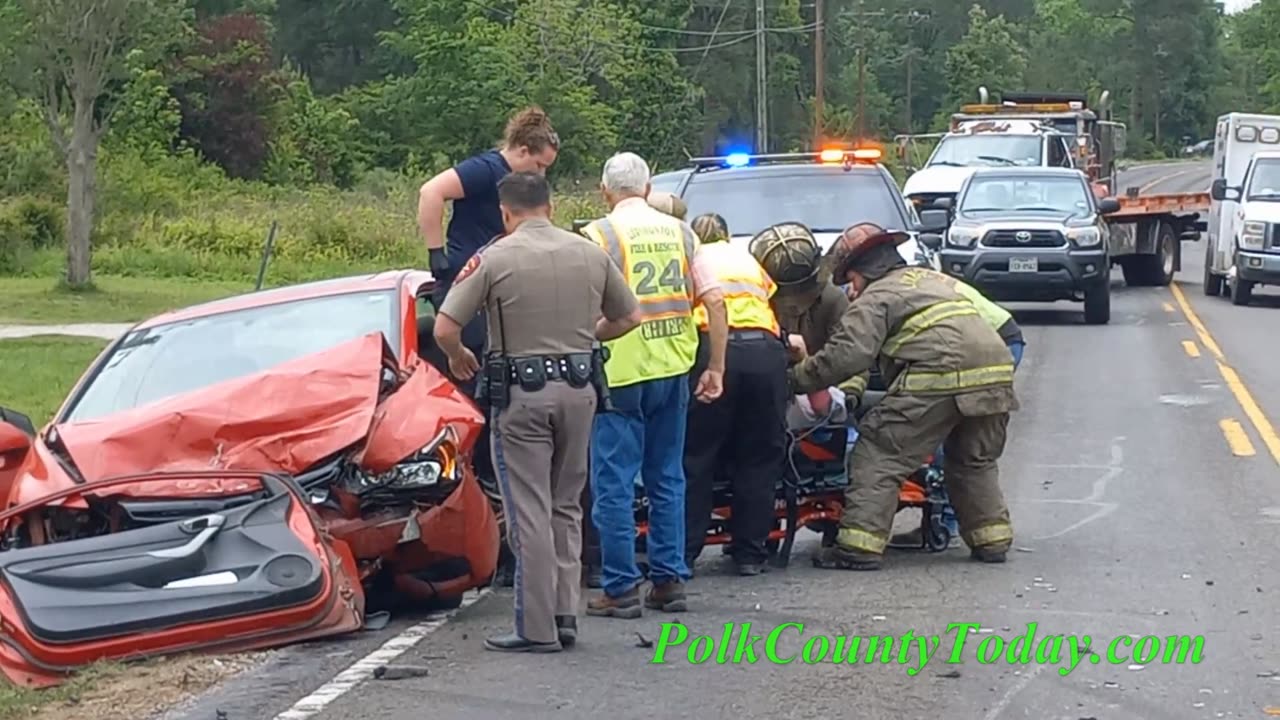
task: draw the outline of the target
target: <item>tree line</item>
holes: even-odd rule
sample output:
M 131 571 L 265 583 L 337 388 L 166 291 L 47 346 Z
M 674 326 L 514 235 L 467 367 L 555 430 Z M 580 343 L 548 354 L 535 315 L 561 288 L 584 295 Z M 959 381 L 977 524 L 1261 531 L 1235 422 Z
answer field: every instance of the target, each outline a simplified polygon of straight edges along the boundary
M 190 153 L 232 178 L 289 186 L 350 186 L 369 173 L 392 172 L 420 178 L 495 142 L 508 115 L 518 107 L 536 103 L 547 109 L 566 144 L 552 173 L 559 182 L 593 182 L 603 159 L 622 146 L 643 154 L 659 169 L 679 165 L 688 156 L 753 146 L 757 112 L 757 38 L 764 36 L 769 151 L 804 150 L 814 144 L 816 82 L 823 77 L 822 135 L 837 140 L 937 130 L 962 102 L 976 102 L 978 86 L 1000 91 L 1110 92 L 1118 120 L 1128 123 L 1131 154 L 1175 155 L 1187 141 L 1207 137 L 1221 112 L 1280 110 L 1280 0 L 1267 0 L 1231 17 L 1210 0 L 765 0 L 762 25 L 755 0 L 0 0 L 0 118 L 0 165 L 15 152 L 17 118 L 39 118 L 59 164 L 68 199 L 70 281 L 87 280 L 98 149 L 145 158 Z M 821 23 L 823 68 L 815 66 L 815 39 Z M 13 177 L 0 190 L 15 192 Z

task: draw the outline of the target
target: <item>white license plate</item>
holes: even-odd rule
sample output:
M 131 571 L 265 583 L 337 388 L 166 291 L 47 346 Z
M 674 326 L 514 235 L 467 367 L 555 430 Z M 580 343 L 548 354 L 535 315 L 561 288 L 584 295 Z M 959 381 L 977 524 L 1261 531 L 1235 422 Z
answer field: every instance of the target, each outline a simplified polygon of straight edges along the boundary
M 1038 258 L 1012 258 L 1009 262 L 1009 272 L 1028 272 L 1033 273 L 1038 271 Z

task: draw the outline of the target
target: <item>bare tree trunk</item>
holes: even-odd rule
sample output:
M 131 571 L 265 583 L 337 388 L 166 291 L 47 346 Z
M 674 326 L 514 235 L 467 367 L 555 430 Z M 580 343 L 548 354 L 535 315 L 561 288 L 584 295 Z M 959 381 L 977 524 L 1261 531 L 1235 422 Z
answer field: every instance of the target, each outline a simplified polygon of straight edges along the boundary
M 91 281 L 91 245 L 96 195 L 96 179 L 98 143 L 99 139 L 93 120 L 93 101 L 76 98 L 72 131 L 67 153 L 68 189 L 67 284 L 74 288 L 87 287 Z

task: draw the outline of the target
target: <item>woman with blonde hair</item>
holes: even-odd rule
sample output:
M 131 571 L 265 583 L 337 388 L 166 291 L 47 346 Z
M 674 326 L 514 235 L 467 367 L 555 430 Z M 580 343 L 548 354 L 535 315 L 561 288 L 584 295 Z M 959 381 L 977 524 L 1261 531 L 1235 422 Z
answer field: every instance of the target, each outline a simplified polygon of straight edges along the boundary
M 723 217 L 714 213 L 705 213 L 693 219 L 691 226 L 703 244 L 721 241 L 728 241 L 730 237 L 727 223 Z

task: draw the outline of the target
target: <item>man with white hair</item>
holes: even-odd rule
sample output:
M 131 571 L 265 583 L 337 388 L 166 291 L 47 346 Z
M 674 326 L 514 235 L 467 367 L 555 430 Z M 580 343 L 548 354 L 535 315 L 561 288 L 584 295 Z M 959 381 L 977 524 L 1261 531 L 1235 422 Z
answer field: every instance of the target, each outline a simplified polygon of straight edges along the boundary
M 582 232 L 610 253 L 639 301 L 643 322 L 637 330 L 605 344 L 610 354 L 606 367 L 613 410 L 596 415 L 591 446 L 592 519 L 600 537 L 604 593 L 588 605 L 587 614 L 635 619 L 642 614 L 639 587 L 643 579 L 635 560 L 635 478 L 640 475 L 649 504 L 647 550 L 652 587 L 644 599 L 644 607 L 665 612 L 686 611 L 684 584 L 692 575 L 685 561 L 685 478 L 683 457 L 691 372 L 698 352 L 699 336 L 693 317 L 695 305 L 704 306 L 708 316 L 709 363 L 693 389 L 699 402 L 712 402 L 721 396 L 728 330 L 724 296 L 712 270 L 696 257 L 697 239 L 689 224 L 653 208 L 646 202 L 651 190 L 649 165 L 635 153 L 624 152 L 609 158 L 603 170 L 601 191 L 610 209 L 609 215 L 586 226 Z

